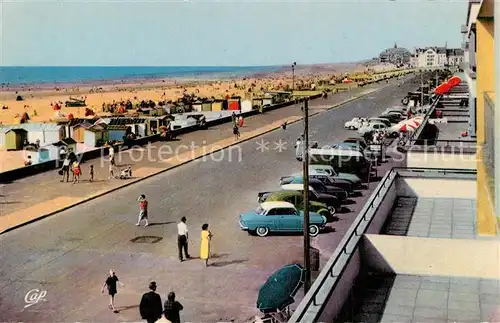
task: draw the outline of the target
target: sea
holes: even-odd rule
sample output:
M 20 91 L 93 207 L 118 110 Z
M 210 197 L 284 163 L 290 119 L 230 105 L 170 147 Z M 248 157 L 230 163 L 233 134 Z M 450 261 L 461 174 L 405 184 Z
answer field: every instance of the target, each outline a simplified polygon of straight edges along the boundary
M 247 67 L 233 66 L 163 66 L 153 67 L 121 66 L 118 67 L 106 66 L 14 66 L 10 67 L 0 66 L 0 84 L 4 87 L 38 85 L 77 84 L 105 84 L 117 81 L 125 82 L 130 81 L 151 81 L 169 78 L 176 79 L 219 79 L 250 76 L 251 75 L 276 72 L 281 70 L 282 66 L 251 66 Z

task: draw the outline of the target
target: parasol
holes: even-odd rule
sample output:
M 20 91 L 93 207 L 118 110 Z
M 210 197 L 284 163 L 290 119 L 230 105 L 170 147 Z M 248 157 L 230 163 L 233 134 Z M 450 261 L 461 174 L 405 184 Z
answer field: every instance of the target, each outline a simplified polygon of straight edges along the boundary
M 294 302 L 294 296 L 303 284 L 303 267 L 297 264 L 292 265 L 288 265 L 278 270 L 269 277 L 265 284 L 260 287 L 257 302 L 257 308 L 264 313 L 278 310 L 282 310 Z

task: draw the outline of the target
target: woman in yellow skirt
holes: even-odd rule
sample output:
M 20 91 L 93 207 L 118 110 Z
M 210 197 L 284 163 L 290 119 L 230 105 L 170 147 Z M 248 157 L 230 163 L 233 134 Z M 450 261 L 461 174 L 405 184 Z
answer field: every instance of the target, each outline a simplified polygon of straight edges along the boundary
M 210 241 L 212 237 L 211 233 L 208 229 L 209 225 L 205 223 L 202 227 L 201 236 L 200 258 L 201 259 L 205 261 L 205 266 L 208 266 L 208 261 L 210 254 Z

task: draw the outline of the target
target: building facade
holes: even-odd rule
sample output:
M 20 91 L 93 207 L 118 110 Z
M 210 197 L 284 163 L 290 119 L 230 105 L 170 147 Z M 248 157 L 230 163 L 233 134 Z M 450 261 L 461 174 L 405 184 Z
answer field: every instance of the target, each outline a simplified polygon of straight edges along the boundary
M 500 127 L 495 127 L 495 123 L 500 124 L 500 111 L 497 111 L 500 103 L 495 93 L 500 84 L 500 79 L 495 80 L 495 67 L 497 71 L 498 78 L 500 40 L 495 41 L 495 30 L 498 36 L 499 25 L 498 18 L 500 14 L 500 9 L 497 4 L 495 9 L 495 0 L 483 0 L 479 5 L 475 22 L 475 46 L 471 51 L 475 49 L 476 79 L 476 130 L 478 150 L 477 167 L 477 225 L 482 234 L 495 234 L 497 229 L 497 219 L 500 214 L 500 189 L 496 178 L 500 179 L 500 136 Z M 471 1 L 470 6 L 476 5 L 477 1 Z M 498 19 L 495 25 L 495 15 Z
M 428 47 L 426 48 L 417 48 L 414 53 L 410 59 L 413 67 L 425 69 L 439 68 L 452 67 L 460 67 L 463 62 L 464 58 L 464 54 L 462 49 L 449 49 L 445 47 Z
M 398 47 L 396 43 L 395 43 L 393 48 L 389 48 L 380 53 L 379 58 L 379 62 L 382 63 L 389 63 L 397 65 L 400 65 L 409 64 L 412 56 L 409 50 L 405 49 L 407 48 Z

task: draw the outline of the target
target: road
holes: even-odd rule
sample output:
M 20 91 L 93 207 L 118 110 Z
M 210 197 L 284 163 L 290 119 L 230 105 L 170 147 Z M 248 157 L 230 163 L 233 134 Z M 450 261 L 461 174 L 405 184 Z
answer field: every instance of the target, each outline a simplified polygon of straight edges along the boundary
M 256 314 L 255 304 L 258 288 L 272 272 L 286 264 L 300 261 L 302 257 L 302 237 L 298 235 L 285 235 L 262 238 L 247 235 L 239 229 L 237 221 L 239 213 L 255 207 L 257 191 L 278 189 L 278 181 L 281 176 L 301 170 L 301 164 L 294 159 L 293 143 L 301 131 L 302 123 L 296 123 L 285 130 L 277 130 L 210 157 L 198 160 L 35 223 L 4 234 L 0 238 L 2 248 L 0 263 L 0 311 L 3 321 L 48 322 L 74 321 L 87 322 L 139 321 L 137 305 L 141 294 L 146 292 L 149 281 L 154 280 L 158 283 L 158 291 L 164 300 L 167 293 L 174 290 L 185 307 L 181 317 L 185 322 L 248 321 Z M 335 109 L 310 118 L 310 138 L 322 144 L 337 142 L 350 135 L 343 128 L 343 123 L 355 116 L 374 116 L 390 105 L 396 105 L 405 93 L 414 89 L 415 85 L 408 82 L 400 87 L 391 87 Z M 180 263 L 176 255 L 176 224 L 182 216 L 187 216 L 190 233 L 190 249 L 193 256 L 198 256 L 201 224 L 208 223 L 213 234 L 212 251 L 215 255 L 209 268 L 205 268 L 199 258 Z M 332 224 L 336 231 L 320 235 L 313 243 L 320 244 L 323 253 L 331 253 L 362 205 L 348 205 L 352 212 L 340 215 L 341 221 Z M 114 268 L 125 286 L 119 289 L 117 304 L 121 313 L 113 314 L 107 308 L 107 298 L 99 292 L 109 268 Z M 154 225 L 146 228 L 134 226 L 138 209 L 136 199 L 141 194 L 146 194 L 150 202 L 150 220 Z M 46 290 L 45 299 L 25 309 L 25 294 L 32 289 Z M 132 239 L 146 236 L 158 237 L 158 243 L 133 243 Z M 268 143 L 269 150 L 262 152 L 258 150 L 257 142 Z M 281 152 L 275 149 L 280 141 L 287 144 Z M 366 192 L 360 201 L 368 197 Z

